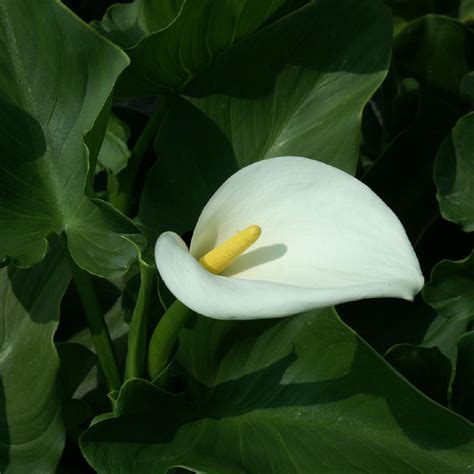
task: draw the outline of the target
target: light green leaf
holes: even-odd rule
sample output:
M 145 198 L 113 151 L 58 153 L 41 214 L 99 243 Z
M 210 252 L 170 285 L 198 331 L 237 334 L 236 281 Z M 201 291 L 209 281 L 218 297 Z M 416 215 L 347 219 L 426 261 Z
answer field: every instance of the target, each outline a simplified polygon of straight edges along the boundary
M 383 360 L 338 319 L 333 310 L 321 310 L 282 320 L 232 323 L 199 318 L 183 333 L 178 358 L 191 377 L 184 396 L 173 396 L 138 378 L 124 385 L 118 399 L 114 417 L 95 423 L 81 438 L 82 451 L 93 467 L 101 473 L 128 473 L 138 469 L 141 474 L 160 474 L 180 465 L 196 472 L 277 474 L 322 472 L 327 473 L 358 472 L 385 473 L 432 472 L 471 473 L 474 427 L 465 420 L 432 402 L 398 376 Z
M 110 6 L 101 22 L 95 21 L 91 23 L 100 33 L 107 37 L 112 41 L 124 48 L 130 48 L 134 46 L 144 37 L 168 27 L 178 16 L 186 0 L 136 0 L 130 3 L 120 3 Z
M 131 65 L 123 74 L 118 85 L 118 94 L 124 96 L 133 96 L 154 95 L 179 91 L 210 64 L 216 56 L 232 46 L 242 38 L 249 35 L 263 24 L 265 20 L 283 4 L 285 0 L 202 0 L 198 1 L 185 0 L 180 14 L 170 26 L 147 36 L 133 48 L 127 51 L 131 60 Z M 155 16 L 161 13 L 156 10 Z
M 456 223 L 466 232 L 474 231 L 474 188 L 472 184 L 474 180 L 474 112 L 461 118 L 457 123 L 448 137 L 442 144 L 437 155 L 434 168 L 434 179 L 438 189 L 437 197 L 442 215 L 445 219 Z
M 57 327 L 59 318 L 59 305 L 70 279 L 68 267 L 58 245 L 54 245 L 42 263 L 29 270 L 20 270 L 10 266 L 0 271 L 0 339 L 1 343 L 0 362 L 0 403 L 1 407 L 0 424 L 0 472 L 5 473 L 54 473 L 64 445 L 64 431 L 57 379 L 59 367 L 59 359 L 52 339 Z
M 390 56 L 391 32 L 390 16 L 384 5 L 368 0 L 345 0 L 337 2 L 322 0 L 311 4 L 260 31 L 219 57 L 215 64 L 186 88 L 186 98 L 180 99 L 168 113 L 158 133 L 155 148 L 160 159 L 149 175 L 141 201 L 140 216 L 143 222 L 157 232 L 171 229 L 180 232 L 192 229 L 203 206 L 224 180 L 241 167 L 262 159 L 284 155 L 306 156 L 331 164 L 351 173 L 355 171 L 359 153 L 360 120 L 363 107 L 385 76 Z
M 128 63 L 127 57 L 77 18 L 56 0 L 1 0 L 0 5 L 0 143 L 2 158 L 0 165 L 0 260 L 6 256 L 16 265 L 26 267 L 40 261 L 48 250 L 47 236 L 52 233 L 66 233 L 70 251 L 77 264 L 92 273 L 107 277 L 115 277 L 124 273 L 136 256 L 134 248 L 122 238 L 123 234 L 139 239 L 138 230 L 131 222 L 106 203 L 85 197 L 84 192 L 88 170 L 88 151 L 82 138 L 92 127 L 111 93 L 115 80 Z
M 109 172 L 110 174 L 115 175 L 127 166 L 127 162 L 131 155 L 131 151 L 128 147 L 128 142 L 130 134 L 130 130 L 127 124 L 112 114 L 110 114 L 104 139 L 97 159 L 99 164 Z

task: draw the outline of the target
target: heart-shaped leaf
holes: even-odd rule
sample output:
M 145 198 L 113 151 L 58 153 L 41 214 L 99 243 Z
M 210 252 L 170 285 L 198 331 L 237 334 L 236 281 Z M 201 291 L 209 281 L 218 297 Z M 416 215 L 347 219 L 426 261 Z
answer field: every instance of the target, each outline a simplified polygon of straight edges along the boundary
M 91 130 L 109 95 L 118 76 L 128 63 L 127 57 L 117 48 L 101 37 L 72 14 L 59 2 L 52 0 L 4 0 L 0 4 L 0 143 L 2 158 L 0 165 L 0 260 L 8 256 L 15 265 L 25 267 L 42 260 L 47 250 L 47 235 L 66 233 L 70 253 L 78 264 L 92 273 L 107 277 L 115 277 L 124 273 L 136 256 L 134 248 L 121 237 L 138 238 L 138 230 L 132 223 L 105 202 L 87 198 L 84 191 L 88 169 L 88 151 L 84 143 L 84 135 Z
M 92 425 L 81 439 L 83 452 L 93 467 L 101 473 L 124 473 L 139 469 L 141 474 L 165 473 L 171 468 L 181 466 L 197 472 L 225 473 L 352 472 L 471 472 L 474 428 L 466 421 L 429 400 L 402 379 L 372 350 L 338 319 L 333 310 L 321 310 L 282 320 L 232 323 L 201 318 L 183 332 L 178 359 L 189 374 L 190 380 L 184 396 L 175 396 L 162 391 L 150 383 L 136 379 L 124 385 L 116 404 L 115 415 Z
M 1 342 L 0 363 L 0 398 L 1 404 L 0 427 L 0 471 L 8 473 L 47 473 L 54 472 L 64 446 L 64 430 L 61 412 L 60 395 L 57 382 L 59 367 L 59 358 L 52 340 L 58 324 L 60 302 L 70 279 L 67 263 L 58 245 L 54 245 L 42 263 L 29 270 L 20 270 L 10 266 L 0 271 L 0 338 Z
M 367 0 L 345 0 L 337 2 L 323 0 L 313 3 L 258 32 L 219 57 L 217 61 L 185 89 L 186 97 L 178 101 L 168 113 L 159 131 L 155 146 L 159 159 L 149 176 L 141 201 L 140 218 L 156 232 L 172 229 L 181 232 L 192 229 L 202 208 L 215 190 L 231 174 L 241 167 L 262 159 L 284 155 L 298 155 L 317 159 L 353 173 L 357 163 L 362 109 L 386 74 L 390 54 L 391 24 L 388 12 L 380 3 Z M 338 33 L 341 24 L 345 25 L 344 31 Z

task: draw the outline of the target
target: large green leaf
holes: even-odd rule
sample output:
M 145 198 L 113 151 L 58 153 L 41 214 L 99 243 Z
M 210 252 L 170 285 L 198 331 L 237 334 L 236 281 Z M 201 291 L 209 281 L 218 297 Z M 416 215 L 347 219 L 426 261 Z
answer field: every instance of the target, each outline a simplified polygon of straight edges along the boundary
M 0 339 L 1 343 L 0 362 L 0 472 L 5 473 L 52 473 L 60 458 L 64 442 L 64 432 L 57 379 L 59 367 L 59 359 L 52 339 L 58 324 L 60 302 L 70 279 L 67 263 L 57 245 L 53 247 L 43 262 L 30 270 L 20 270 L 10 266 L 0 271 Z
M 164 92 L 178 92 L 190 81 L 211 63 L 218 54 L 229 48 L 240 39 L 255 31 L 263 22 L 283 4 L 285 0 L 202 0 L 198 1 L 185 0 L 180 14 L 170 26 L 145 37 L 136 46 L 128 51 L 132 64 L 123 74 L 118 86 L 118 94 L 125 96 L 155 95 Z M 161 11 L 157 8 L 153 14 L 159 16 Z
M 201 318 L 183 334 L 178 358 L 192 377 L 183 398 L 167 394 L 149 383 L 136 379 L 124 386 L 117 402 L 115 417 L 96 422 L 82 438 L 82 449 L 89 462 L 99 473 L 164 473 L 172 467 L 183 466 L 196 472 L 282 474 L 292 472 L 313 473 L 369 472 L 377 473 L 434 472 L 471 473 L 474 428 L 465 420 L 433 403 L 396 374 L 390 367 L 338 319 L 333 310 L 323 310 L 285 319 L 278 322 L 231 323 Z
M 464 231 L 469 232 L 474 231 L 474 189 L 472 185 L 474 181 L 474 113 L 470 113 L 459 120 L 449 136 L 440 147 L 436 160 L 434 170 L 434 177 L 438 190 L 437 196 L 442 214 L 444 218 L 461 226 Z
M 130 3 L 120 3 L 113 5 L 108 9 L 101 22 L 92 22 L 92 25 L 105 36 L 117 44 L 124 48 L 130 48 L 134 46 L 143 38 L 167 27 L 178 17 L 182 7 L 186 0 L 136 0 Z
M 0 0 L 0 137 L 1 159 L 0 168 L 0 260 L 5 256 L 18 266 L 29 266 L 41 260 L 47 251 L 47 236 L 51 233 L 66 233 L 69 249 L 78 265 L 97 275 L 114 277 L 124 273 L 135 256 L 135 250 L 122 236 L 136 237 L 138 231 L 132 223 L 106 203 L 85 197 L 84 190 L 88 169 L 88 152 L 83 139 L 84 135 L 93 128 L 95 121 L 111 93 L 115 80 L 128 63 L 126 56 L 69 12 L 62 4 L 54 0 Z
M 140 218 L 150 227 L 159 232 L 170 229 L 182 232 L 192 228 L 203 206 L 221 183 L 231 174 L 241 167 L 262 159 L 284 155 L 299 155 L 317 159 L 353 173 L 357 163 L 362 109 L 385 75 L 389 59 L 391 39 L 390 15 L 383 5 L 369 0 L 345 0 L 337 2 L 323 0 L 311 4 L 260 31 L 219 57 L 215 64 L 186 88 L 186 98 L 180 99 L 168 113 L 159 131 L 155 146 L 159 160 L 149 176 L 141 201 Z M 341 32 L 340 24 L 346 25 Z

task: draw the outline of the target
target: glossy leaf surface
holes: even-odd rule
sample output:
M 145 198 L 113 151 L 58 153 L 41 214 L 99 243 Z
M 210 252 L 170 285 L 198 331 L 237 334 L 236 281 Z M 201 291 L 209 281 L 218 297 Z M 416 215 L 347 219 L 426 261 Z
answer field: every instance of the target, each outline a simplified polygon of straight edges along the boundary
M 236 473 L 251 472 L 348 472 L 361 470 L 371 472 L 471 472 L 474 429 L 468 422 L 433 403 L 407 384 L 378 356 L 336 317 L 332 310 L 324 310 L 283 320 L 276 324 L 258 322 L 254 324 L 219 322 L 201 318 L 183 332 L 178 358 L 192 378 L 184 397 L 167 394 L 150 383 L 137 379 L 126 384 L 119 395 L 114 416 L 99 420 L 82 436 L 82 450 L 93 467 L 103 473 L 127 473 L 139 468 L 141 473 L 165 473 L 170 468 L 180 466 L 196 471 Z
M 106 203 L 88 198 L 83 194 L 88 168 L 88 151 L 84 143 L 84 135 L 93 128 L 95 121 L 111 92 L 116 78 L 128 63 L 126 56 L 71 14 L 62 4 L 52 0 L 5 0 L 0 3 L 0 62 L 4 65 L 0 71 L 0 139 L 2 154 L 0 169 L 0 225 L 2 229 L 0 237 L 0 260 L 7 256 L 18 266 L 27 267 L 41 260 L 47 251 L 47 238 L 50 233 L 66 233 L 70 252 L 78 265 L 95 274 L 111 277 L 123 274 L 135 257 L 135 250 L 121 236 L 137 237 L 138 231 L 135 226 Z
M 59 359 L 52 339 L 57 327 L 59 318 L 59 304 L 69 282 L 69 270 L 60 250 L 56 244 L 42 263 L 29 270 L 20 270 L 10 266 L 0 271 L 0 339 L 1 343 L 0 360 L 0 469 L 2 473 L 47 473 L 54 472 L 64 446 L 64 433 L 58 381 Z
M 388 12 L 379 2 L 346 0 L 340 2 L 322 1 L 311 4 L 260 31 L 219 57 L 215 63 L 185 89 L 187 97 L 180 99 L 169 112 L 160 129 L 155 146 L 159 160 L 149 175 L 142 197 L 140 215 L 143 222 L 156 231 L 173 230 L 180 232 L 192 229 L 203 206 L 221 183 L 240 167 L 265 158 L 288 155 L 313 158 L 353 173 L 357 162 L 362 108 L 385 75 L 388 64 L 391 40 L 391 26 Z M 343 34 L 334 33 L 342 22 L 346 25 Z

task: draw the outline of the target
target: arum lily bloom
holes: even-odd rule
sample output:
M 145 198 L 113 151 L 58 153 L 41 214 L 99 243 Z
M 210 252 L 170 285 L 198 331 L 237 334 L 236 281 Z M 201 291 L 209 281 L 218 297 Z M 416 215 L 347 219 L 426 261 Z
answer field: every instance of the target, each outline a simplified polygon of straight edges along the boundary
M 164 232 L 156 242 L 155 255 L 158 269 L 169 290 L 185 305 L 197 313 L 217 319 L 245 319 L 279 317 L 350 301 L 378 297 L 398 297 L 410 300 L 420 291 L 424 282 L 416 255 L 398 218 L 367 186 L 348 174 L 327 164 L 301 157 L 279 157 L 258 162 L 239 170 L 219 188 L 204 208 L 196 225 L 189 250 L 179 235 L 172 232 Z

